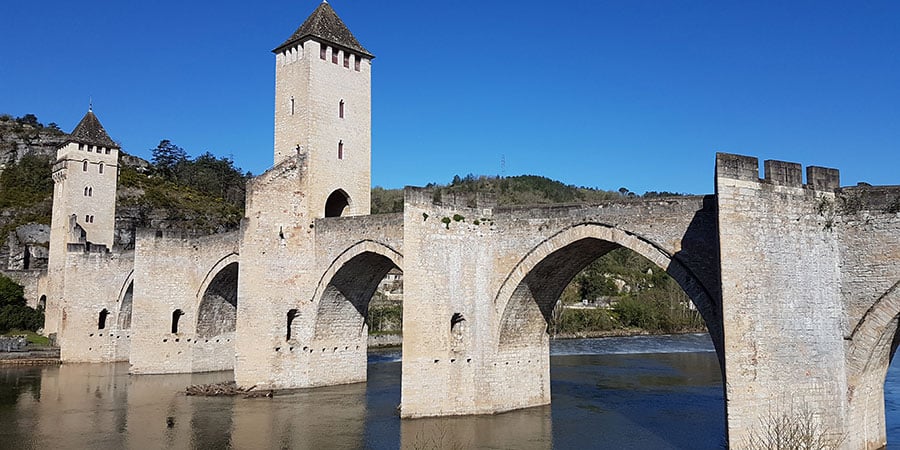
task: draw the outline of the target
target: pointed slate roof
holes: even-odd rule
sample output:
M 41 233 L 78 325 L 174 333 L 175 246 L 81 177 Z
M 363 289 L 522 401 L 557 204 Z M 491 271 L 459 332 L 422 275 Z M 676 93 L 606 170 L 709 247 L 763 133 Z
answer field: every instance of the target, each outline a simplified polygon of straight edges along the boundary
M 69 136 L 65 143 L 73 142 L 94 145 L 111 148 L 119 148 L 119 145 L 112 140 L 107 133 L 94 113 L 89 108 L 89 110 Z
M 276 53 L 288 46 L 309 37 L 350 50 L 370 58 L 375 57 L 365 49 L 354 36 L 328 3 L 324 0 L 298 29 L 294 32 L 292 36 L 273 51 Z

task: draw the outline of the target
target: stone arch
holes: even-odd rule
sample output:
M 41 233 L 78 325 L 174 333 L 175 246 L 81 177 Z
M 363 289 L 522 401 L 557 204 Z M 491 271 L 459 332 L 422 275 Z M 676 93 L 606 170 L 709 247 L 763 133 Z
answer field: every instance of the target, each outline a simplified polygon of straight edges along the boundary
M 707 325 L 721 363 L 723 359 L 722 337 L 713 297 L 702 284 L 697 276 L 662 246 L 631 232 L 603 223 L 586 222 L 569 226 L 549 237 L 530 250 L 516 265 L 507 276 L 494 300 L 496 311 L 500 321 L 497 344 L 499 348 L 536 345 L 533 339 L 543 339 L 552 308 L 565 287 L 575 275 L 595 259 L 619 247 L 625 247 L 644 257 L 668 273 L 681 287 L 697 308 Z
M 38 309 L 46 310 L 47 298 L 47 296 L 42 294 L 39 299 L 37 305 Z
M 337 189 L 331 193 L 326 201 L 325 208 L 325 217 L 337 217 L 342 216 L 347 213 L 351 203 L 351 200 L 348 194 L 342 189 Z
M 132 269 L 121 287 L 118 297 L 118 314 L 116 320 L 117 326 L 119 330 L 131 329 L 133 303 L 134 273 Z
M 218 269 L 213 277 L 204 282 L 206 288 L 202 289 L 197 310 L 197 321 L 196 332 L 198 338 L 208 338 L 234 332 L 236 323 L 237 303 L 238 263 L 234 258 L 225 257 L 216 265 Z
M 315 338 L 326 339 L 350 337 L 363 337 L 367 312 L 369 303 L 380 282 L 392 268 L 402 268 L 402 255 L 390 246 L 371 240 L 364 240 L 352 245 L 339 255 L 329 266 L 318 282 L 312 301 L 317 302 L 317 311 L 315 321 Z
M 888 363 L 892 360 L 898 346 L 898 319 L 900 319 L 900 280 L 883 293 L 866 312 L 851 332 L 847 339 L 850 341 L 847 361 L 850 376 L 856 376 L 868 372 L 873 363 L 877 359 L 887 358 Z

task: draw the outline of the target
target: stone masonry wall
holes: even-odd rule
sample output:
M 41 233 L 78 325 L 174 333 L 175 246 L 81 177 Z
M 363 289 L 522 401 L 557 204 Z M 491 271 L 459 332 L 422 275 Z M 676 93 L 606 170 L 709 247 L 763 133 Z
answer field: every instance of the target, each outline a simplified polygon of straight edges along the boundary
M 715 209 L 705 197 L 670 198 L 665 200 L 613 202 L 600 205 L 494 209 L 468 206 L 451 198 L 438 199 L 432 191 L 407 188 L 404 215 L 404 315 L 402 416 L 411 417 L 495 412 L 549 403 L 549 338 L 546 333 L 545 307 L 551 306 L 570 279 L 584 266 L 611 249 L 622 244 L 651 259 L 674 276 L 706 312 L 715 341 L 720 341 L 717 271 L 707 269 L 718 262 Z M 518 341 L 505 338 L 503 329 L 526 330 Z
M 237 232 L 197 237 L 177 231 L 141 230 L 137 235 L 134 280 L 131 360 L 131 372 L 139 374 L 197 372 L 232 369 L 234 364 L 234 331 L 214 336 L 198 336 L 197 330 L 200 303 L 210 283 L 219 272 L 238 260 L 239 236 Z M 172 332 L 173 313 L 177 310 L 181 310 L 176 333 Z
M 896 345 L 897 317 L 900 312 L 900 199 L 900 186 L 880 187 L 861 186 L 841 189 L 838 193 L 834 210 L 834 228 L 838 232 L 841 260 L 841 294 L 844 302 L 846 319 L 843 330 L 847 352 L 847 372 L 848 384 L 846 396 L 849 405 L 846 444 L 847 448 L 877 449 L 886 446 L 884 399 L 885 377 Z
M 265 174 L 248 189 L 247 219 L 243 227 L 241 278 L 239 297 L 254 300 L 238 306 L 238 342 L 235 378 L 239 385 L 274 387 L 304 387 L 365 381 L 366 333 L 361 313 L 331 285 L 332 278 L 352 273 L 353 279 L 365 281 L 365 276 L 377 276 L 368 270 L 372 264 L 353 265 L 364 258 L 386 271 L 393 267 L 402 249 L 402 226 L 399 215 L 368 216 L 319 219 L 307 209 L 305 157 L 286 160 Z M 324 315 L 343 324 L 340 329 L 354 330 L 349 334 L 316 334 L 316 329 L 330 329 L 325 323 L 318 323 L 323 297 L 332 307 Z M 354 284 L 348 288 L 366 290 Z M 350 272 L 340 270 L 351 264 Z M 291 324 L 291 335 L 287 333 L 289 319 Z
M 732 448 L 745 448 L 751 432 L 763 432 L 764 423 L 786 416 L 796 420 L 809 413 L 818 427 L 837 439 L 842 434 L 846 410 L 846 387 L 842 332 L 844 320 L 840 288 L 840 252 L 838 238 L 829 210 L 835 199 L 834 191 L 839 183 L 837 170 L 812 167 L 807 168 L 807 185 L 802 184 L 801 165 L 776 161 L 765 161 L 765 179 L 759 179 L 757 158 L 718 154 L 716 181 L 719 211 L 719 241 L 721 245 L 721 268 L 725 343 L 729 441 Z
M 108 362 L 128 359 L 128 348 L 132 335 L 130 330 L 118 328 L 118 319 L 120 304 L 134 263 L 135 253 L 109 253 L 102 246 L 94 251 L 87 250 L 82 246 L 74 245 L 67 256 L 64 276 L 67 282 L 61 307 L 61 326 L 58 333 L 58 341 L 60 348 L 60 357 L 63 362 Z M 106 311 L 105 320 L 101 320 L 101 311 Z

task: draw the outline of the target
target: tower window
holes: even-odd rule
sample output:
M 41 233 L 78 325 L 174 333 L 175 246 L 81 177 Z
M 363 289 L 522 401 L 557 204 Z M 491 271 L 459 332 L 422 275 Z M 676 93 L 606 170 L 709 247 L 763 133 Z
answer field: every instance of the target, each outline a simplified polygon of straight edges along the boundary
M 355 71 L 360 71 L 360 57 L 358 56 L 355 57 L 354 65 Z
M 337 49 L 332 49 L 332 63 L 337 64 L 338 62 L 338 52 L 335 50 Z
M 110 154 L 111 149 L 109 148 L 105 148 L 105 154 Z
M 290 115 L 294 115 L 295 111 L 295 101 L 293 95 L 290 99 Z
M 84 196 L 88 196 L 89 189 L 87 188 L 89 187 L 85 187 L 84 190 Z
M 343 65 L 345 68 L 349 68 L 349 63 L 350 55 L 345 52 L 344 54 L 343 61 Z
M 90 216 L 89 215 L 85 215 L 85 223 L 89 223 L 90 219 Z
M 344 146 L 342 141 L 339 141 L 338 146 L 338 159 L 341 160 L 343 159 L 343 154 Z
M 91 197 L 92 197 L 92 187 L 88 187 L 88 196 Z
M 325 60 L 326 58 L 326 54 L 327 48 L 325 45 L 321 45 L 320 48 L 320 59 Z
M 104 171 L 104 165 L 105 164 L 101 163 L 99 165 L 99 172 L 101 175 Z
M 88 169 L 88 162 L 89 161 L 85 160 L 83 162 L 83 171 L 87 171 Z
M 339 104 L 339 118 L 344 118 L 344 106 L 345 104 L 343 100 L 341 100 Z
M 78 148 L 80 151 L 84 151 L 85 149 L 85 144 L 78 144 Z

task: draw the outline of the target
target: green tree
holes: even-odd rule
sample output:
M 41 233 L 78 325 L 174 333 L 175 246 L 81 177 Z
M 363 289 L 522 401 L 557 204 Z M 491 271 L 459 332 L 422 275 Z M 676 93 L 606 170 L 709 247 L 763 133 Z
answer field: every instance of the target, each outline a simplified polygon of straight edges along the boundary
M 36 155 L 25 155 L 18 163 L 8 166 L 0 175 L 0 207 L 17 206 L 30 206 L 51 196 L 53 191 L 53 183 L 51 171 L 51 164 L 47 158 Z
M 5 276 L 0 275 L 0 333 L 5 333 L 11 330 L 26 330 L 35 331 L 43 326 L 44 318 L 43 310 L 36 310 L 27 306 L 24 296 L 24 288 Z
M 157 172 L 162 175 L 167 179 L 174 180 L 176 175 L 176 168 L 181 164 L 187 160 L 187 154 L 184 149 L 174 144 L 171 141 L 163 139 L 154 150 L 152 148 L 152 162 Z

